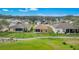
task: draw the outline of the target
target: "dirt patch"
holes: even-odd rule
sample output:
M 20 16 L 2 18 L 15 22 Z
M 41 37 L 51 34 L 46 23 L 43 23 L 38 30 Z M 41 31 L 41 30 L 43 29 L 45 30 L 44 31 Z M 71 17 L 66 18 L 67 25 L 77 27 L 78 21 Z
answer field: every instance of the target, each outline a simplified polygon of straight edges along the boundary
M 68 44 L 71 44 L 76 45 L 74 44 L 79 44 L 79 39 L 69 39 L 64 41 Z

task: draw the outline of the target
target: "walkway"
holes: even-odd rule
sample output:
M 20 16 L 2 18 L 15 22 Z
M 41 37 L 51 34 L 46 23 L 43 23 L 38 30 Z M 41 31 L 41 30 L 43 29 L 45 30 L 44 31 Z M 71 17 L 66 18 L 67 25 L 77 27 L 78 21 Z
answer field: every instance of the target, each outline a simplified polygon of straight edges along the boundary
M 62 36 L 48 36 L 46 37 L 39 37 L 27 38 L 14 38 L 14 40 L 27 40 L 38 39 L 43 38 L 41 39 L 46 38 L 64 38 L 65 39 L 70 38 L 79 39 L 79 37 L 74 37 Z M 1 39 L 11 39 L 9 38 L 0 38 Z

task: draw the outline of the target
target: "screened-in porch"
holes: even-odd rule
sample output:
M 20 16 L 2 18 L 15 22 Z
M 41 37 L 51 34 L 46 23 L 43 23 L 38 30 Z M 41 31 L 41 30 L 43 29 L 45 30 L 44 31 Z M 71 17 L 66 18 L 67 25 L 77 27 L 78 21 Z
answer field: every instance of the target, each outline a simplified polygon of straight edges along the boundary
M 79 33 L 79 29 L 66 29 L 66 32 L 64 33 Z

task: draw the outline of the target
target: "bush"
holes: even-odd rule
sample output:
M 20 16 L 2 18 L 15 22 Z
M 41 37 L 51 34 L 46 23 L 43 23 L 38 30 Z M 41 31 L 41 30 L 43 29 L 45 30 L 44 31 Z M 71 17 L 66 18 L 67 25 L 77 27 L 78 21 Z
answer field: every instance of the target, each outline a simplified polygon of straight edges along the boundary
M 72 44 L 70 47 L 73 48 Z
M 76 50 L 74 47 L 73 50 Z
M 62 44 L 66 45 L 68 43 L 64 42 Z

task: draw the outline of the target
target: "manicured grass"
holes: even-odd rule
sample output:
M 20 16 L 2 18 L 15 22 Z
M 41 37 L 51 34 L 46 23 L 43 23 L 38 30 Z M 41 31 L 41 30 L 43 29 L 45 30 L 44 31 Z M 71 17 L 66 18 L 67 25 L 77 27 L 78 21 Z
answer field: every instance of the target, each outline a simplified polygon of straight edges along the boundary
M 22 38 L 27 38 L 38 37 L 51 36 L 79 36 L 79 34 L 61 34 L 49 33 L 40 33 L 28 32 L 0 32 L 0 37 L 9 37 Z
M 13 42 L 6 42 L 0 43 L 0 50 L 73 50 L 74 47 L 75 49 L 79 49 L 79 42 L 78 44 L 79 40 L 79 39 L 53 39 L 49 38 L 47 39 L 40 39 L 28 40 L 24 40 Z M 66 42 L 66 44 L 63 44 L 63 42 Z M 73 48 L 72 47 L 70 47 L 72 44 Z M 74 43 L 69 43 L 72 42 Z M 75 42 L 75 40 L 76 40 L 76 41 Z
M 27 32 L 0 32 L 0 37 L 10 37 L 23 38 L 30 38 L 34 37 L 47 36 L 54 36 L 58 34 L 50 33 L 39 33 Z

